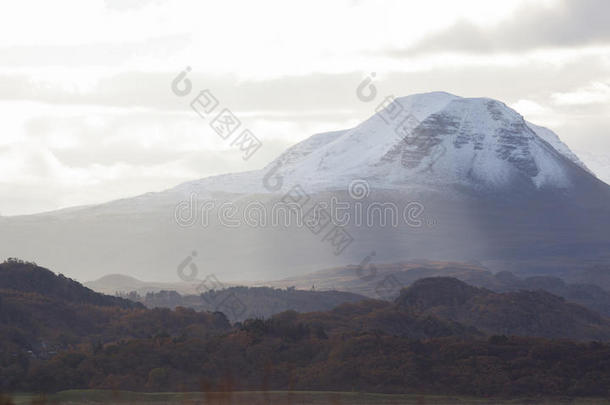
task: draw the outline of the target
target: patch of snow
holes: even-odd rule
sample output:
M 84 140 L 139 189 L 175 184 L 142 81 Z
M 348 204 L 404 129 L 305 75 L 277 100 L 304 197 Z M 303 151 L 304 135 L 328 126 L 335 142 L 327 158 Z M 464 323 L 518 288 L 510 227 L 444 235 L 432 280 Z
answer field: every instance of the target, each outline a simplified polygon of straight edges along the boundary
M 541 138 L 552 146 L 553 148 L 576 164 L 590 173 L 594 174 L 566 144 L 562 142 L 558 135 L 556 133 L 545 127 L 539 126 L 529 122 L 526 124 Z

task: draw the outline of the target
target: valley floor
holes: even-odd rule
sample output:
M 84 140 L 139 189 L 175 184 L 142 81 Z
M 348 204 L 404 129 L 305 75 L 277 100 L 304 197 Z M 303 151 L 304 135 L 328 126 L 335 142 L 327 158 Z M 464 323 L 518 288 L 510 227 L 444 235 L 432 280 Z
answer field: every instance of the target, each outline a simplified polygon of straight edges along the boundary
M 496 399 L 449 396 L 417 395 L 395 395 L 348 392 L 286 391 L 251 392 L 253 391 L 204 393 L 141 393 L 122 391 L 84 390 L 70 390 L 43 397 L 32 394 L 17 394 L 12 396 L 12 402 L 6 397 L 0 397 L 0 405 L 23 405 L 64 404 L 76 405 L 85 404 L 127 404 L 134 405 L 147 404 L 172 405 L 176 404 L 201 405 L 261 405 L 265 404 L 292 405 L 319 405 L 323 404 L 344 405 L 386 404 L 390 405 L 409 404 L 451 405 L 456 404 L 468 405 L 499 404 L 554 404 L 593 405 L 610 404 L 610 399 L 594 398 L 546 398 Z

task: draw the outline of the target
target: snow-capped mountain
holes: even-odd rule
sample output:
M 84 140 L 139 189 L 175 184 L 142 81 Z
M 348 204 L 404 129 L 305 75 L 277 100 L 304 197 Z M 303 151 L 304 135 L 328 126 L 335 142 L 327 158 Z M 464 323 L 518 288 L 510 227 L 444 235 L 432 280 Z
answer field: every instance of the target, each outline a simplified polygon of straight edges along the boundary
M 574 165 L 589 171 L 573 152 L 551 130 L 526 122 L 520 114 L 498 101 L 485 98 L 462 98 L 447 93 L 437 92 L 400 97 L 354 129 L 317 134 L 292 147 L 260 171 L 220 176 L 182 184 L 177 190 L 197 193 L 213 191 L 268 193 L 262 182 L 265 173 L 275 169 L 288 185 L 307 184 L 311 191 L 344 189 L 352 179 L 366 179 L 374 187 L 403 189 L 447 185 L 468 185 L 478 188 L 501 189 L 518 180 L 520 184 L 529 183 L 535 187 L 568 188 L 573 180 Z
M 465 98 L 438 92 L 400 97 L 353 129 L 317 134 L 293 146 L 261 170 L 217 176 L 184 183 L 166 191 L 98 205 L 29 216 L 1 219 L 0 256 L 22 257 L 82 279 L 91 279 L 116 272 L 144 279 L 178 281 L 176 268 L 188 258 L 200 268 L 199 278 L 211 273 L 224 280 L 275 279 L 302 274 L 335 265 L 356 264 L 366 261 L 393 262 L 415 259 L 474 261 L 487 264 L 494 270 L 508 269 L 520 273 L 557 273 L 571 271 L 585 261 L 610 264 L 610 186 L 597 179 L 553 132 L 525 121 L 521 115 L 501 102 L 486 98 Z M 349 207 L 352 216 L 338 226 L 337 213 L 327 208 L 333 221 L 317 228 L 302 225 L 273 226 L 274 210 L 297 185 L 305 195 L 303 213 L 322 204 L 332 207 L 333 200 Z M 338 252 L 329 230 L 339 226 L 348 233 L 351 242 Z M 350 187 L 355 180 L 365 185 L 365 192 L 354 196 Z

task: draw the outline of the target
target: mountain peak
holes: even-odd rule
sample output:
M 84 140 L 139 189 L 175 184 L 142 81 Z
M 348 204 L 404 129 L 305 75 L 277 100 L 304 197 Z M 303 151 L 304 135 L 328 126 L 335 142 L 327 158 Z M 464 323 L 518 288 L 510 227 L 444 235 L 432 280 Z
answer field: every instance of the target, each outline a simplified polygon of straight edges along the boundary
M 410 187 L 457 184 L 496 189 L 507 188 L 512 184 L 528 185 L 534 188 L 548 187 L 567 188 L 571 185 L 575 165 L 588 170 L 559 138 L 550 130 L 530 124 L 517 112 L 498 100 L 487 98 L 464 98 L 443 92 L 432 92 L 397 98 L 361 124 L 351 129 L 315 135 L 289 149 L 268 167 L 278 166 L 286 179 L 324 188 L 337 184 L 344 184 L 355 178 L 364 178 L 382 187 L 403 186 Z
M 571 150 L 551 130 L 527 122 L 524 117 L 501 101 L 484 97 L 466 98 L 440 91 L 386 99 L 385 108 L 380 108 L 369 118 L 354 128 L 316 134 L 291 147 L 260 171 L 223 175 L 183 184 L 172 190 L 187 195 L 194 192 L 201 196 L 217 191 L 233 193 L 266 193 L 262 179 L 272 170 L 283 178 L 283 185 L 307 184 L 310 192 L 343 189 L 354 179 L 366 179 L 373 187 L 414 191 L 440 187 L 456 186 L 480 190 L 509 192 L 513 190 L 568 189 L 585 177 L 595 177 Z

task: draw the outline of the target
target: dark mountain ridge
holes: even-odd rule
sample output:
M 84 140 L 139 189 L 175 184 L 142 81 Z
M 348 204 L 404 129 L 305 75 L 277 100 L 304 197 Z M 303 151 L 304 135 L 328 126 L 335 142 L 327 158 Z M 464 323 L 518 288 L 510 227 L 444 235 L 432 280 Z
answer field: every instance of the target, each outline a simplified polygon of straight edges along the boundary
M 121 298 L 95 293 L 77 282 L 30 263 L 13 259 L 0 264 L 0 344 L 2 355 L 10 357 L 26 350 L 34 356 L 44 356 L 82 344 L 101 344 L 125 339 L 150 337 L 159 334 L 173 335 L 214 333 L 228 329 L 230 325 L 225 316 L 220 313 L 197 312 L 182 308 L 172 311 L 168 309 L 147 310 L 142 304 Z
M 87 304 L 101 306 L 115 306 L 123 308 L 135 308 L 141 306 L 131 301 L 118 297 L 110 296 L 98 293 L 84 286 L 75 280 L 68 278 L 61 274 L 57 275 L 48 269 L 37 266 L 35 263 L 28 262 L 17 259 L 9 259 L 3 263 L 0 263 L 0 290 L 8 290 L 19 291 L 23 293 L 33 293 L 55 298 L 76 303 Z
M 419 279 L 433 277 L 449 277 L 456 278 L 472 286 L 481 287 L 497 292 L 540 290 L 562 297 L 568 301 L 580 305 L 610 318 L 610 291 L 603 288 L 603 283 L 593 283 L 592 276 L 582 281 L 567 282 L 558 277 L 548 276 L 540 276 L 522 277 L 507 271 L 493 273 L 481 264 L 441 262 L 420 260 L 412 262 L 396 263 L 372 263 L 365 266 L 352 265 L 327 269 L 269 283 L 271 286 L 282 287 L 293 285 L 299 288 L 304 288 L 313 284 L 323 290 L 332 289 L 357 293 L 372 298 L 395 299 L 402 287 L 407 287 Z M 385 296 L 380 295 L 380 287 L 387 280 L 392 280 L 392 287 Z M 602 269 L 599 267 L 595 275 L 602 275 Z M 363 274 L 373 276 L 364 278 Z
M 541 290 L 498 293 L 483 288 L 473 287 L 455 278 L 437 277 L 418 280 L 410 286 L 401 291 L 400 295 L 396 300 L 396 304 L 417 314 L 425 314 L 471 326 L 489 334 L 529 336 L 552 338 L 564 338 L 580 340 L 610 340 L 610 319 L 602 316 L 597 313 L 575 304 L 567 302 L 562 298 Z

